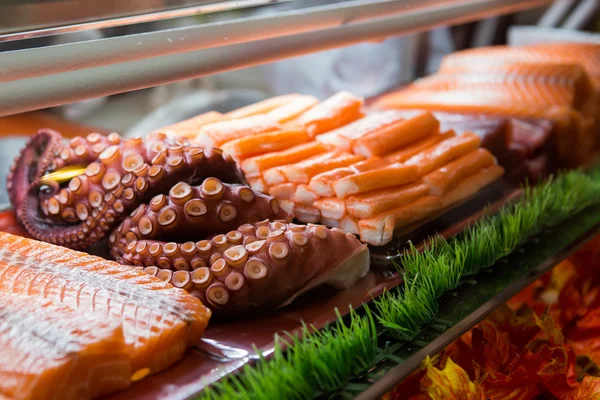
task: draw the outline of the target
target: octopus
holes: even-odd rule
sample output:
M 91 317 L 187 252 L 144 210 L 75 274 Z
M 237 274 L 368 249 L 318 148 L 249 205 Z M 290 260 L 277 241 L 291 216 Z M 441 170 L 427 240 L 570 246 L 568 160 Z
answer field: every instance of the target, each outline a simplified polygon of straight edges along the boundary
M 288 304 L 300 294 L 318 285 L 328 284 L 337 288 L 349 288 L 369 270 L 369 250 L 354 235 L 320 225 L 296 225 L 273 197 L 255 191 L 246 185 L 244 176 L 233 160 L 219 149 L 194 146 L 185 138 L 156 133 L 144 138 L 122 139 L 116 132 L 105 136 L 95 133 L 65 141 L 58 132 L 42 129 L 30 139 L 11 167 L 7 184 L 9 194 L 17 219 L 33 238 L 79 250 L 107 241 L 110 254 L 117 262 L 141 269 L 197 296 L 217 314 L 229 315 L 261 309 L 274 309 Z M 80 172 L 62 181 L 47 178 L 59 172 L 79 168 Z

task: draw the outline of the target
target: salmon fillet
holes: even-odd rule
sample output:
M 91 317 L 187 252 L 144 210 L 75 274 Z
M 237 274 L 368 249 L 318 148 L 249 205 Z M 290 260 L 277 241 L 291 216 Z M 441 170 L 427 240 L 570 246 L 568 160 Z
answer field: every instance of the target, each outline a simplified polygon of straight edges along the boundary
M 15 399 L 28 400 L 42 399 L 47 400 L 94 398 L 128 388 L 133 369 L 119 320 L 104 320 L 93 315 L 74 311 L 68 307 L 61 305 L 57 306 L 48 301 L 41 301 L 10 293 L 0 292 L 0 393 Z
M 135 269 L 80 252 L 49 244 L 0 232 L 0 292 L 18 294 L 51 301 L 71 308 L 77 312 L 92 312 L 103 320 L 120 322 L 131 359 L 133 372 L 144 370 L 153 373 L 164 369 L 182 357 L 186 349 L 200 339 L 207 325 L 211 312 L 197 298 L 158 279 Z
M 572 43 L 553 43 L 519 47 L 497 46 L 477 48 L 460 51 L 445 56 L 440 66 L 440 71 L 476 71 L 489 66 L 519 62 L 574 63 L 583 65 L 591 76 L 600 75 L 600 45 L 594 44 Z

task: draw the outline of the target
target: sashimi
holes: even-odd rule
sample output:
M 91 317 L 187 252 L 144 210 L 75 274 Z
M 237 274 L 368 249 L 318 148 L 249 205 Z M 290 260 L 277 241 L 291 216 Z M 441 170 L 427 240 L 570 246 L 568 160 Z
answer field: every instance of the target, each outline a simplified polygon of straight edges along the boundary
M 63 305 L 54 305 L 46 300 L 38 301 L 27 297 L 0 291 L 0 393 L 15 399 L 23 400 L 82 399 L 96 398 L 129 387 L 133 373 L 130 356 L 125 341 L 120 321 L 108 318 L 98 318 L 92 314 L 77 312 Z
M 206 328 L 211 312 L 195 297 L 141 271 L 87 254 L 46 243 L 0 232 L 0 292 L 19 294 L 52 301 L 71 308 L 79 312 L 92 312 L 110 321 L 120 321 L 132 363 L 132 371 L 144 370 L 152 373 L 162 370 L 181 358 L 188 347 L 197 343 Z

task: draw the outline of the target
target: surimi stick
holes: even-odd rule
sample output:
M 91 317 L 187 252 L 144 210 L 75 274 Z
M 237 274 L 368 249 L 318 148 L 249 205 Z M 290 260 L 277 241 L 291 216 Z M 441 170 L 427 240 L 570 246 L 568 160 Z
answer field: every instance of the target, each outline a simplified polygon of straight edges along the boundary
M 337 148 L 351 151 L 356 140 L 366 135 L 368 135 L 383 129 L 404 119 L 404 115 L 394 110 L 386 110 L 388 111 L 371 112 L 364 117 L 356 121 L 329 132 L 317 136 L 316 140 L 323 143 L 335 146 Z
M 456 187 L 461 181 L 482 169 L 491 166 L 495 164 L 495 159 L 488 150 L 480 148 L 465 155 L 441 168 L 430 173 L 423 177 L 423 181 L 428 187 L 431 195 L 441 195 Z
M 263 172 L 263 177 L 269 185 L 273 185 L 283 183 L 287 181 L 287 177 L 283 172 L 291 166 L 286 163 L 287 164 L 269 169 Z M 328 152 L 326 153 L 318 154 L 292 165 L 296 165 L 300 168 L 324 161 L 336 156 L 340 153 L 336 152 Z
M 315 208 L 319 209 L 322 216 L 328 218 L 339 219 L 343 218 L 346 213 L 346 208 L 344 199 L 340 199 L 335 197 L 320 199 L 315 202 L 314 205 Z
M 347 92 L 339 92 L 331 97 L 310 109 L 300 116 L 296 121 L 302 126 L 306 128 L 310 136 L 314 138 L 315 136 L 347 124 L 363 116 L 361 110 L 364 100 Z
M 335 169 L 351 165 L 362 160 L 364 158 L 360 155 L 346 154 L 342 154 L 338 156 L 325 159 L 316 160 L 312 162 L 300 163 L 282 167 L 282 172 L 290 182 L 303 183 L 309 183 L 310 179 L 315 175 Z
M 269 187 L 262 177 L 250 177 L 246 176 L 246 179 L 251 188 L 257 191 L 264 193 L 268 193 L 269 189 Z
M 385 156 L 385 159 L 391 162 L 404 162 L 413 156 L 437 144 L 438 143 L 456 136 L 455 132 L 451 130 L 441 134 L 433 135 L 412 144 L 402 149 L 396 151 Z
M 390 166 L 357 174 L 344 177 L 333 183 L 333 187 L 337 197 L 344 198 L 350 195 L 354 194 L 367 192 L 373 190 L 405 184 L 414 181 L 419 177 L 417 175 L 419 168 L 415 165 L 394 164 Z
M 359 231 L 358 220 L 349 215 L 345 215 L 339 222 L 339 228 L 345 231 L 346 232 L 357 235 L 359 234 Z
M 293 201 L 294 201 L 298 204 L 304 205 L 308 205 L 312 206 L 315 201 L 319 199 L 319 195 L 313 191 L 309 189 L 307 185 L 303 184 L 297 185 L 296 191 L 293 197 Z
M 331 197 L 335 195 L 333 187 L 334 182 L 344 177 L 366 171 L 386 166 L 392 164 L 388 161 L 378 157 L 374 157 L 369 159 L 362 161 L 344 168 L 338 168 L 334 170 L 322 173 L 317 175 L 312 178 L 309 184 L 310 189 L 322 197 Z
M 472 133 L 467 132 L 462 135 L 446 140 L 437 145 L 426 150 L 412 157 L 404 163 L 410 165 L 418 167 L 418 175 L 422 176 L 474 150 L 480 146 L 481 141 L 480 137 Z
M 291 218 L 295 218 L 295 206 L 296 206 L 293 201 L 283 199 L 279 199 L 278 202 L 281 209 L 287 213 Z
M 270 195 L 278 199 L 282 199 L 294 201 L 293 197 L 296 191 L 296 184 L 290 183 L 284 183 L 273 186 L 269 188 L 269 195 Z
M 308 158 L 327 151 L 328 147 L 320 143 L 314 142 L 310 142 L 305 144 L 299 145 L 283 151 L 263 155 L 250 158 L 241 162 L 241 170 L 247 175 L 260 174 L 267 169 L 292 163 L 299 162 Z
M 226 117 L 230 119 L 235 119 L 244 118 L 260 114 L 264 114 L 276 108 L 284 105 L 293 101 L 302 96 L 299 94 L 289 94 L 287 95 L 277 96 L 237 109 L 226 114 Z
M 375 191 L 349 197 L 346 202 L 346 206 L 348 213 L 355 217 L 362 218 L 369 218 L 384 212 L 412 202 L 428 194 L 429 188 L 425 185 L 421 183 L 415 183 L 397 187 L 382 189 Z
M 215 111 L 211 111 L 197 116 L 163 128 L 155 131 L 167 134 L 172 134 L 185 137 L 193 140 L 200 132 L 202 126 L 214 123 L 225 119 L 224 115 Z
M 392 241 L 394 230 L 412 223 L 426 218 L 442 209 L 443 205 L 442 200 L 437 196 L 425 196 L 411 203 L 367 219 L 361 219 L 358 224 L 361 241 L 370 244 L 380 246 Z
M 479 190 L 500 178 L 504 174 L 504 170 L 501 166 L 493 165 L 493 166 L 483 169 L 475 174 L 465 179 L 461 182 L 453 189 L 444 196 L 442 200 L 444 207 L 448 207 L 472 196 Z
M 381 156 L 438 132 L 439 130 L 439 122 L 429 111 L 412 118 L 396 122 L 358 139 L 353 147 L 353 151 L 366 157 Z
M 280 123 L 285 123 L 296 118 L 305 111 L 319 103 L 318 99 L 312 96 L 302 95 L 285 104 L 282 105 L 268 112 L 266 116 L 271 119 Z
M 309 141 L 308 134 L 303 130 L 283 130 L 253 135 L 233 140 L 222 145 L 221 149 L 225 152 L 231 155 L 234 159 L 239 160 L 255 156 L 262 154 L 284 150 L 289 148 Z
M 330 228 L 340 228 L 340 222 L 339 220 L 330 218 L 322 217 L 320 222 L 324 225 Z M 0 400 L 2 400 L 1 397 Z
M 281 129 L 281 125 L 274 121 L 264 118 L 264 116 L 259 115 L 240 119 L 219 121 L 214 123 L 202 126 L 199 133 L 194 140 L 198 144 L 205 147 L 219 147 L 223 144 L 235 139 L 256 134 L 273 131 Z
M 296 218 L 300 221 L 304 223 L 317 223 L 321 220 L 321 216 L 320 212 L 317 208 L 308 206 L 298 205 L 296 204 L 294 208 L 294 214 Z

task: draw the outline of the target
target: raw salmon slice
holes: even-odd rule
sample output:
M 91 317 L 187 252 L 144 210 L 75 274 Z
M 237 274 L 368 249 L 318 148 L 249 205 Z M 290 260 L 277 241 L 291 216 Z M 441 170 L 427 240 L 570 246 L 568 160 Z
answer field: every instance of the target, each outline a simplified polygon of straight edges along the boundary
M 387 243 L 392 240 L 394 232 L 397 229 L 429 217 L 440 211 L 443 206 L 442 200 L 437 196 L 425 196 L 411 203 L 367 219 L 361 219 L 358 224 L 361 241 L 370 244 L 379 246 Z
M 331 145 L 350 152 L 356 140 L 369 134 L 375 133 L 389 126 L 405 119 L 402 114 L 394 110 L 388 110 L 386 111 L 378 111 L 369 113 L 364 117 L 356 121 L 342 127 L 316 137 L 316 140 L 322 143 Z
M 182 357 L 186 349 L 199 341 L 206 327 L 211 313 L 197 298 L 158 279 L 135 269 L 80 252 L 49 244 L 0 232 L 0 292 L 19 294 L 52 301 L 67 306 L 78 312 L 91 312 L 108 321 L 118 321 L 121 325 L 132 363 L 132 371 L 147 371 L 153 373 L 166 368 Z
M 390 162 L 404 162 L 410 158 L 422 152 L 427 149 L 432 147 L 441 142 L 448 139 L 455 137 L 456 136 L 455 131 L 451 130 L 442 134 L 438 134 L 427 137 L 404 148 L 391 153 L 385 156 L 384 158 Z
M 411 87 L 415 89 L 431 91 L 440 90 L 467 90 L 477 87 L 482 90 L 505 90 L 509 87 L 513 90 L 522 90 L 524 96 L 544 96 L 549 102 L 556 98 L 559 104 L 570 104 L 576 106 L 585 103 L 594 92 L 593 83 L 583 67 L 577 64 L 521 63 L 515 63 L 507 65 L 489 66 L 478 71 L 470 71 L 466 73 L 439 73 L 416 81 Z
M 394 164 L 390 166 L 357 174 L 344 177 L 334 182 L 333 187 L 337 197 L 344 198 L 350 195 L 367 192 L 373 190 L 405 184 L 414 181 L 418 178 L 418 174 L 419 168 L 415 165 Z
M 236 161 L 263 154 L 284 150 L 297 145 L 308 142 L 310 139 L 307 133 L 303 130 L 287 130 L 263 133 L 236 139 L 222 145 L 221 149 L 232 156 Z
M 347 92 L 340 92 L 315 106 L 304 113 L 295 121 L 305 127 L 311 137 L 314 137 L 325 132 L 338 128 L 362 117 L 361 111 L 364 101 L 363 99 L 355 96 Z
M 439 130 L 439 123 L 435 117 L 429 112 L 425 112 L 415 117 L 394 123 L 358 139 L 353 147 L 353 151 L 366 157 L 381 156 L 437 133 Z
M 485 47 L 465 50 L 453 53 L 444 57 L 440 66 L 440 71 L 468 71 L 479 70 L 489 65 L 495 65 L 519 62 L 573 63 L 580 64 L 584 66 L 591 75 L 600 75 L 600 46 L 596 44 L 554 43 L 552 44 L 542 44 L 531 46 L 518 47 L 498 46 Z
M 0 393 L 15 399 L 23 400 L 28 399 L 88 399 L 106 395 L 127 388 L 131 383 L 132 369 L 130 357 L 124 338 L 121 324 L 117 319 L 103 320 L 92 315 L 73 310 L 63 305 L 56 306 L 45 300 L 41 301 L 10 293 L 0 292 Z
M 200 132 L 195 138 L 194 142 L 199 145 L 205 147 L 218 147 L 230 141 L 244 137 L 277 130 L 281 130 L 281 124 L 266 118 L 262 115 L 258 115 L 240 119 L 226 120 L 210 124 L 201 127 Z
M 226 117 L 230 119 L 238 119 L 267 113 L 275 109 L 291 102 L 303 96 L 299 94 L 290 94 L 286 95 L 277 96 L 237 109 L 226 114 Z
M 251 176 L 260 174 L 264 171 L 271 168 L 301 161 L 313 156 L 326 152 L 328 150 L 328 146 L 315 142 L 308 142 L 310 143 L 303 144 L 281 151 L 254 157 L 242 161 L 241 168 L 247 176 Z
M 441 195 L 447 192 L 457 186 L 459 182 L 487 167 L 495 165 L 495 160 L 491 153 L 485 149 L 478 149 L 463 156 L 439 169 L 432 172 L 423 177 L 423 181 L 428 187 L 431 195 Z
M 319 103 L 318 99 L 312 96 L 302 95 L 285 104 L 282 105 L 268 112 L 266 116 L 271 119 L 280 123 L 284 124 L 296 118 L 301 114 L 317 104 Z
M 420 183 L 416 183 L 392 188 L 386 188 L 366 193 L 360 195 L 350 196 L 347 200 L 346 204 L 348 213 L 357 218 L 369 218 L 389 210 L 414 201 L 421 197 L 425 196 L 429 191 L 428 187 Z
M 181 136 L 194 140 L 199 133 L 200 133 L 201 127 L 216 122 L 224 120 L 225 116 L 217 111 L 211 111 L 180 122 L 157 130 L 156 132 Z

